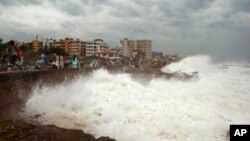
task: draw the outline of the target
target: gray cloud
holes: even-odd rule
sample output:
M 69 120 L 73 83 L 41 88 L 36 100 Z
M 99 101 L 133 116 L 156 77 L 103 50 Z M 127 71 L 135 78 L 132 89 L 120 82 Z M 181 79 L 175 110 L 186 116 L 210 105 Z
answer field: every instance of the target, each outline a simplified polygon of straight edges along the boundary
M 186 0 L 185 7 L 193 11 L 201 10 L 206 9 L 209 7 L 210 7 L 211 3 L 212 3 L 216 0 L 198 0 L 200 1 L 194 0 L 188 0 L 187 2 Z
M 42 3 L 42 1 L 40 0 L 1 0 L 0 2 L 0 6 L 1 4 L 5 6 L 22 5 L 25 5 L 30 4 L 37 5 Z
M 236 58 L 250 58 L 245 52 L 250 52 L 250 41 L 248 40 L 250 32 L 250 0 L 181 0 L 138 0 L 134 1 L 130 0 L 122 1 L 124 0 L 46 0 L 42 1 L 38 0 L 8 0 L 0 2 L 0 37 L 5 40 L 16 39 L 29 41 L 33 39 L 37 33 L 41 37 L 56 38 L 60 38 L 68 36 L 85 40 L 91 40 L 95 38 L 104 38 L 109 44 L 114 45 L 119 44 L 119 40 L 125 37 L 146 38 L 153 40 L 154 50 L 160 50 L 166 52 L 179 52 L 185 54 L 207 53 L 213 55 L 225 58 L 230 58 L 230 55 Z
M 73 2 L 67 1 L 63 2 L 59 0 L 56 0 L 51 2 L 55 7 L 55 8 L 60 10 L 60 11 L 70 15 L 73 16 L 85 15 L 84 14 L 84 10 L 82 6 L 76 3 L 71 3 Z
M 235 12 L 248 12 L 249 14 L 250 11 L 250 7 L 249 9 L 250 5 L 250 1 L 248 0 L 237 0 L 239 1 L 232 0 L 231 6 L 232 5 L 234 13 Z

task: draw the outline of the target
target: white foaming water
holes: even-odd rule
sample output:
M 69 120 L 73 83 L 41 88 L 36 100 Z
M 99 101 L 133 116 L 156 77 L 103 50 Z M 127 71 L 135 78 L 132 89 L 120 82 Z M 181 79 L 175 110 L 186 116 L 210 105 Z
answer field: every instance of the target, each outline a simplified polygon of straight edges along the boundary
M 211 66 L 211 58 L 208 56 L 202 55 L 198 55 L 196 56 L 188 57 L 183 59 L 179 62 L 177 63 L 173 63 L 169 65 L 162 68 L 162 72 L 167 72 L 171 73 L 178 72 L 184 72 L 188 74 L 192 74 L 191 73 L 199 70 L 200 71 L 208 71 Z
M 26 104 L 25 113 L 29 116 L 33 116 L 37 114 L 41 114 L 41 118 L 36 119 L 43 124 L 53 124 L 63 128 L 80 129 L 97 137 L 108 136 L 119 141 L 204 141 L 224 141 L 228 140 L 229 124 L 250 124 L 250 69 L 249 65 L 213 64 L 211 60 L 208 56 L 196 56 L 186 58 L 179 62 L 170 65 L 162 69 L 164 71 L 179 71 L 187 72 L 198 71 L 200 80 L 185 81 L 158 79 L 154 79 L 146 84 L 142 84 L 138 81 L 133 79 L 129 74 L 111 74 L 102 69 L 95 72 L 87 78 L 82 77 L 69 83 L 65 83 L 54 87 L 35 88 L 32 95 Z

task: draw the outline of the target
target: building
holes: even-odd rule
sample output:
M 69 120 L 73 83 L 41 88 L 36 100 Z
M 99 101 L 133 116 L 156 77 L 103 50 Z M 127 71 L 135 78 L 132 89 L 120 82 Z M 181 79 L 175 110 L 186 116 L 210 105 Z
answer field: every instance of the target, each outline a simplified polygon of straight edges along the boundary
M 71 38 L 66 38 L 64 39 L 59 39 L 58 41 L 54 40 L 53 43 L 54 47 L 63 49 L 66 53 L 68 53 L 71 57 L 75 55 L 79 57 L 84 58 L 86 55 L 86 42 L 82 41 L 78 39 L 75 40 Z
M 75 55 L 81 57 L 85 57 L 86 55 L 86 43 L 78 39 L 76 40 L 72 40 L 69 44 L 69 50 L 68 52 L 70 56 L 74 56 Z
M 0 38 L 0 44 L 3 44 L 3 40 L 4 39 Z
M 111 49 L 111 51 L 113 51 L 122 56 L 124 56 L 124 48 L 120 45 L 121 46 L 117 46 Z
M 37 52 L 41 49 L 42 49 L 43 45 L 42 46 L 42 41 L 34 40 L 31 42 L 32 51 Z
M 145 52 L 144 52 L 140 49 L 135 49 L 137 50 L 133 50 L 132 53 L 132 58 L 140 59 L 144 59 L 145 57 Z
M 124 48 L 123 51 L 123 55 L 127 57 L 133 57 L 133 53 L 134 51 L 139 49 L 141 52 L 145 54 L 144 57 L 144 59 L 151 59 L 152 57 L 152 41 L 150 40 L 136 40 L 125 38 L 122 40 L 120 40 L 120 43 L 123 48 Z
M 55 48 L 59 48 L 63 49 L 66 53 L 69 53 L 69 49 L 71 41 L 73 41 L 73 39 L 71 38 L 67 38 L 63 39 L 59 39 L 58 41 L 56 40 L 55 39 L 53 44 Z
M 86 56 L 89 57 L 87 56 L 92 56 L 96 55 L 96 51 L 97 52 L 109 51 L 109 47 L 106 42 L 103 41 L 105 40 L 100 39 L 96 39 L 93 41 L 86 41 Z
M 120 56 L 117 52 L 113 51 L 101 51 L 103 52 L 98 52 L 94 53 L 97 54 L 95 55 L 101 58 L 112 59 L 119 59 L 120 57 Z
M 37 38 L 35 41 L 34 39 L 31 43 L 32 51 L 37 52 L 40 50 L 46 50 L 52 47 L 54 47 L 54 41 L 56 40 L 50 39 L 42 39 L 40 42 Z M 25 43 L 22 43 L 22 45 L 25 45 Z
M 74 55 L 75 55 L 81 58 L 85 58 L 86 56 L 86 42 L 82 41 L 78 39 L 74 40 L 73 38 L 66 38 L 64 39 L 55 40 L 51 39 L 45 39 L 41 41 L 37 40 L 33 40 L 30 44 L 32 51 L 38 52 L 39 50 L 53 48 L 60 48 L 62 49 L 72 57 Z M 102 49 L 102 46 L 101 47 Z

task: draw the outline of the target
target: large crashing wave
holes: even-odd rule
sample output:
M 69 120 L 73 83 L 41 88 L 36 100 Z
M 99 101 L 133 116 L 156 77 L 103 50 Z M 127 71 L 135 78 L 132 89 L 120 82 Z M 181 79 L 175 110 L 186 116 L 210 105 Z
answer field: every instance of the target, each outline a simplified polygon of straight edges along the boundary
M 195 56 L 182 59 L 179 63 L 174 63 L 162 69 L 163 71 L 172 72 L 179 71 L 186 72 L 199 71 L 200 80 L 193 81 L 185 81 L 158 79 L 152 79 L 148 84 L 143 84 L 138 81 L 133 79 L 129 74 L 111 74 L 105 70 L 100 69 L 96 71 L 90 77 L 80 77 L 72 82 L 50 87 L 34 88 L 32 95 L 26 104 L 25 112 L 27 116 L 41 115 L 37 120 L 44 124 L 53 124 L 65 128 L 80 129 L 97 137 L 108 136 L 119 141 L 184 141 L 224 141 L 228 140 L 229 124 L 250 124 L 250 102 L 250 89 L 249 85 L 250 79 L 250 68 L 245 65 L 213 64 L 209 56 Z
M 188 74 L 192 74 L 192 72 L 196 72 L 198 71 L 200 72 L 209 71 L 212 62 L 210 56 L 202 55 L 196 55 L 198 56 L 193 56 L 182 59 L 180 62 L 176 63 L 172 63 L 162 68 L 161 71 L 164 72 L 172 73 L 177 72 L 183 72 Z

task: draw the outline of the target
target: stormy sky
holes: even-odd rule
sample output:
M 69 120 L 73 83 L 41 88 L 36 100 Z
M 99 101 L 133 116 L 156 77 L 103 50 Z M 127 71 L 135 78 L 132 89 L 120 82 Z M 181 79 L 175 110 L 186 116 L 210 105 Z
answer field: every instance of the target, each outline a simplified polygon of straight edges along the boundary
M 158 51 L 162 51 L 169 54 L 178 53 L 186 55 L 201 54 L 209 54 L 218 58 L 229 60 L 250 60 L 250 0 L 0 0 L 0 38 L 3 38 L 4 42 L 14 39 L 22 41 L 31 41 L 39 34 L 39 39 L 44 38 L 51 38 L 56 39 L 68 37 L 77 38 L 84 40 L 92 40 L 95 38 L 103 38 L 106 42 L 112 46 L 119 44 L 119 40 L 127 37 L 139 39 L 151 39 L 153 42 L 153 50 Z

